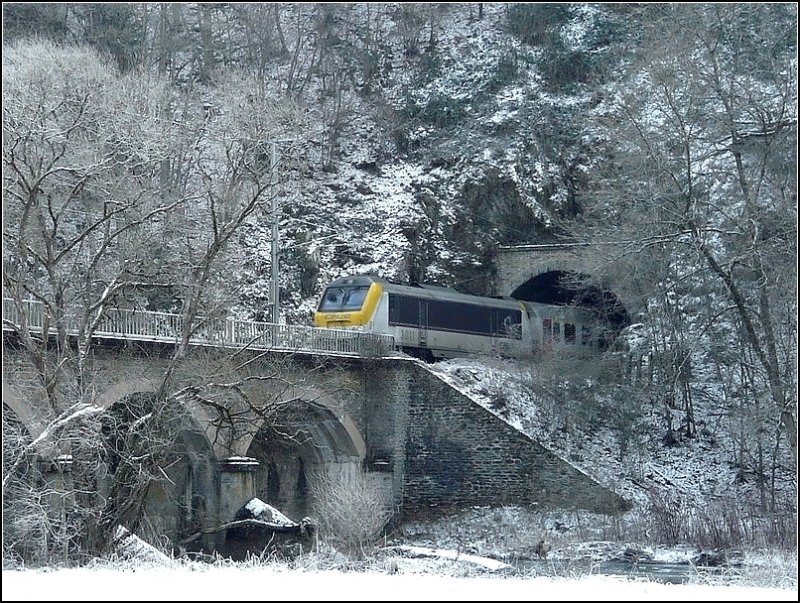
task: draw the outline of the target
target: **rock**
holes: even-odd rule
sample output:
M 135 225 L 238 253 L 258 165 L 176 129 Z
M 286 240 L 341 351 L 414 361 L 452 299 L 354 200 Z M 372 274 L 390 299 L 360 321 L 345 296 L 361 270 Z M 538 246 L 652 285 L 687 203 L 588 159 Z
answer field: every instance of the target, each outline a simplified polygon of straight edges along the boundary
M 654 558 L 650 554 L 640 549 L 629 547 L 623 551 L 622 559 L 625 561 L 633 563 L 646 562 L 652 562 Z
M 285 558 L 294 558 L 313 549 L 316 533 L 316 524 L 311 518 L 305 517 L 299 522 L 292 521 L 277 509 L 257 498 L 253 498 L 236 513 L 234 520 L 227 530 L 225 541 L 225 555 L 237 560 L 243 560 L 249 555 L 261 556 L 273 555 Z
M 172 564 L 172 560 L 169 556 L 147 543 L 123 526 L 117 526 L 113 541 L 113 545 L 114 551 L 119 558 L 131 561 L 141 562 L 158 565 L 168 565 Z
M 692 563 L 693 565 L 701 567 L 718 567 L 727 565 L 728 563 L 727 555 L 723 552 L 702 552 L 693 558 Z

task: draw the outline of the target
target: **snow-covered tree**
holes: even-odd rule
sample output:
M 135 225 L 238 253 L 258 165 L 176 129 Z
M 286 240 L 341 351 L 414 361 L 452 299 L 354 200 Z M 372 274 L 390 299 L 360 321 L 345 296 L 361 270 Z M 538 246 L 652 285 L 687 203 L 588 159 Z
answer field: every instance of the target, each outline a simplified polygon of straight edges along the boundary
M 297 112 L 260 82 L 231 73 L 203 98 L 133 72 L 124 74 L 89 48 L 21 41 L 3 50 L 3 293 L 12 303 L 3 323 L 14 331 L 23 352 L 35 370 L 42 413 L 40 437 L 21 449 L 13 462 L 19 467 L 29 453 L 70 454 L 80 469 L 70 472 L 77 492 L 94 492 L 100 462 L 117 468 L 102 501 L 84 499 L 73 536 L 90 548 L 106 543 L 121 519 L 140 515 L 148 484 L 163 477 L 159 467 L 169 467 L 179 429 L 177 367 L 187 354 L 191 337 L 228 307 L 236 282 L 227 276 L 235 255 L 230 250 L 243 224 L 257 214 L 268 221 L 280 171 L 273 151 L 280 142 L 285 156 L 299 137 Z M 107 413 L 99 424 L 95 394 L 100 389 L 91 361 L 99 327 L 118 316 L 119 307 L 146 309 L 153 290 L 169 292 L 180 316 L 173 350 L 159 390 L 152 400 L 127 400 L 119 418 Z M 102 426 L 108 449 L 98 437 Z
M 736 459 L 762 478 L 783 461 L 772 454 L 769 464 L 757 466 L 758 450 L 776 451 L 787 444 L 796 467 L 797 447 L 796 315 L 797 307 L 797 215 L 796 164 L 797 120 L 796 7 L 785 5 L 693 5 L 644 8 L 648 18 L 630 70 L 596 112 L 607 154 L 602 182 L 584 193 L 584 224 L 589 227 L 590 240 L 614 243 L 607 256 L 617 258 L 617 276 L 645 298 L 641 305 L 661 316 L 657 346 L 674 384 L 690 378 L 692 362 L 717 365 L 720 378 L 740 406 L 725 408 L 726 414 L 748 413 L 747 458 Z M 687 423 L 692 423 L 690 390 L 683 389 Z

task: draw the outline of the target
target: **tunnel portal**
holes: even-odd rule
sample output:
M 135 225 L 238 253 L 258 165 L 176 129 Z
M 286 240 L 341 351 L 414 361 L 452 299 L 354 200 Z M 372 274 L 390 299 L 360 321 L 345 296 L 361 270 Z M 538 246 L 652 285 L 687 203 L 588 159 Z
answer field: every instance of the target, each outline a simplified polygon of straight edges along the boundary
M 558 305 L 577 305 L 591 310 L 596 313 L 598 320 L 605 324 L 615 335 L 631 323 L 627 309 L 613 292 L 592 283 L 590 277 L 584 274 L 559 270 L 553 270 L 532 277 L 513 291 L 511 297 L 519 300 Z

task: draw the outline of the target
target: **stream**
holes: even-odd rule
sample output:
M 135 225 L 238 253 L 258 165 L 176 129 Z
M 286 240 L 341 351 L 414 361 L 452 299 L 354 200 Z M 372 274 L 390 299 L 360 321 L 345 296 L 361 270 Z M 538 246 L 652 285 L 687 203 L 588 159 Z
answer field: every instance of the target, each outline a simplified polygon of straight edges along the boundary
M 649 581 L 676 584 L 683 584 L 695 579 L 700 575 L 738 574 L 738 568 L 729 566 L 719 567 L 698 567 L 688 563 L 674 563 L 659 561 L 644 560 L 636 562 L 615 559 L 602 561 L 553 559 L 553 560 L 526 560 L 517 560 L 512 565 L 522 571 L 539 576 L 560 577 L 567 577 L 587 574 L 619 576 L 644 579 Z

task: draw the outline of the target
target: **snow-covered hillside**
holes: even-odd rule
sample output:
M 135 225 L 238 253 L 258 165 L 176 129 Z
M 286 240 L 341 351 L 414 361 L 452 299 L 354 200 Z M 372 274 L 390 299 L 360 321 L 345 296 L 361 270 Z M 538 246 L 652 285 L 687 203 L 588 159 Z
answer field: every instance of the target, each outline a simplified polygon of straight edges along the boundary
M 435 65 L 405 53 L 397 37 L 388 55 L 392 66 L 379 94 L 367 96 L 354 89 L 344 90 L 342 116 L 330 165 L 320 170 L 323 132 L 311 138 L 319 143 L 304 151 L 312 170 L 289 175 L 285 184 L 285 210 L 281 225 L 281 265 L 282 309 L 288 321 L 306 324 L 325 284 L 344 275 L 370 273 L 398 281 L 417 280 L 453 286 L 467 292 L 492 293 L 492 249 L 499 244 L 538 242 L 545 239 L 552 212 L 563 209 L 569 201 L 568 183 L 587 167 L 588 157 L 578 157 L 577 141 L 567 142 L 568 117 L 592 104 L 592 94 L 581 88 L 567 94 L 555 94 L 543 89 L 533 51 L 508 31 L 508 5 L 485 4 L 482 17 L 462 6 L 442 7 L 435 26 L 436 46 Z M 270 225 L 262 225 L 247 243 L 251 253 L 246 269 L 242 314 L 256 313 L 268 295 L 270 272 Z M 588 9 L 576 12 L 570 37 L 580 44 L 580 27 L 591 27 Z M 326 104 L 310 105 L 309 123 L 321 127 Z M 559 140 L 573 146 L 556 149 Z M 565 163 L 570 163 L 573 174 L 565 174 Z
M 609 539 L 702 544 L 796 544 L 797 464 L 797 12 L 794 4 L 500 3 L 4 3 L 4 175 L 4 277 L 18 299 L 46 299 L 65 316 L 87 303 L 101 312 L 117 303 L 171 311 L 185 303 L 191 317 L 226 312 L 245 320 L 272 321 L 271 276 L 279 274 L 280 321 L 307 326 L 326 284 L 342 276 L 368 273 L 400 282 L 428 282 L 483 296 L 496 294 L 499 246 L 570 241 L 589 249 L 579 266 L 543 268 L 549 275 L 588 276 L 587 298 L 600 289 L 625 301 L 636 339 L 618 340 L 625 367 L 609 354 L 582 364 L 469 358 L 430 365 L 441 378 L 635 505 L 621 519 L 521 509 L 467 509 L 449 525 L 448 544 L 499 557 L 530 546 L 531 530 L 566 551 L 572 541 Z M 75 225 L 94 208 L 104 215 L 129 196 L 157 204 L 165 215 L 119 248 L 103 245 L 90 270 L 77 255 L 92 238 Z M 410 544 L 437 544 L 423 540 L 439 526 L 404 526 Z M 40 382 L 49 383 L 50 370 L 43 361 Z M 161 204 L 174 193 L 177 212 Z M 231 225 L 218 239 L 219 219 Z
M 490 546 L 530 548 L 536 535 L 561 543 L 572 553 L 570 545 L 580 531 L 580 540 L 630 540 L 644 542 L 666 538 L 664 527 L 655 525 L 653 520 L 667 510 L 674 514 L 674 536 L 678 542 L 693 535 L 701 542 L 714 540 L 704 529 L 714 527 L 735 537 L 738 531 L 756 528 L 742 513 L 760 506 L 761 494 L 755 477 L 743 479 L 739 469 L 731 460 L 735 457 L 736 434 L 728 432 L 722 423 L 708 426 L 695 438 L 685 438 L 677 445 L 665 446 L 663 418 L 655 409 L 642 409 L 646 424 L 640 426 L 633 437 L 622 445 L 619 432 L 610 422 L 594 419 L 584 423 L 578 415 L 570 419 L 551 408 L 556 401 L 535 381 L 537 369 L 507 360 L 492 358 L 464 358 L 440 362 L 431 366 L 432 371 L 477 402 L 613 491 L 634 503 L 633 509 L 619 518 L 602 517 L 575 510 L 534 512 L 517 509 L 504 518 L 502 511 L 486 510 L 475 516 L 485 518 L 480 521 L 460 521 L 462 526 L 486 525 L 486 518 L 496 514 L 495 522 L 516 527 L 509 532 L 495 533 L 495 544 Z M 779 475 L 779 495 L 789 505 L 796 497 L 792 475 Z M 712 415 L 701 405 L 697 410 L 698 416 Z M 520 526 L 527 526 L 517 542 L 514 536 Z M 490 526 L 485 534 L 493 534 Z
M 382 51 L 383 76 L 369 95 L 355 87 L 342 91 L 342 111 L 335 141 L 323 131 L 331 106 L 324 96 L 308 106 L 309 120 L 318 130 L 305 154 L 309 167 L 287 179 L 282 233 L 281 286 L 285 321 L 308 324 L 325 284 L 344 275 L 369 273 L 400 281 L 419 280 L 450 286 L 466 292 L 492 294 L 496 245 L 549 242 L 557 234 L 559 220 L 570 217 L 577 190 L 594 187 L 598 162 L 615 153 L 597 124 L 612 121 L 629 89 L 610 75 L 625 70 L 637 53 L 634 15 L 590 4 L 558 5 L 539 16 L 561 25 L 527 24 L 520 29 L 512 4 L 489 4 L 481 6 L 449 5 L 432 8 L 416 33 L 420 52 L 410 52 L 396 4 L 383 4 L 377 9 L 387 44 Z M 745 440 L 747 417 L 728 421 L 735 398 L 721 386 L 720 365 L 711 361 L 734 335 L 734 323 L 710 319 L 697 309 L 717 295 L 704 282 L 696 291 L 685 285 L 695 268 L 692 258 L 672 266 L 674 282 L 662 283 L 668 300 L 684 317 L 692 346 L 694 413 L 698 420 L 696 436 L 665 441 L 680 434 L 681 412 L 664 403 L 627 395 L 625 390 L 585 388 L 585 399 L 564 401 L 564 392 L 547 391 L 548 382 L 533 368 L 500 361 L 459 360 L 436 364 L 432 369 L 506 420 L 637 505 L 626 521 L 645 532 L 635 512 L 676 513 L 691 531 L 690 524 L 718 525 L 722 531 L 737 532 L 741 509 L 771 506 L 766 493 L 772 489 L 791 506 L 796 504 L 796 479 L 787 463 L 775 462 L 769 485 L 749 470 L 761 461 L 751 457 L 756 446 Z M 247 241 L 252 251 L 245 266 L 242 316 L 265 306 L 269 288 L 269 227 L 261 224 L 261 233 Z M 649 250 L 631 257 L 630 271 L 640 271 L 639 262 L 655 261 Z M 700 148 L 706 163 L 717 160 L 716 150 Z M 655 106 L 645 120 L 667 121 Z M 366 5 L 352 6 L 358 21 Z M 629 80 L 649 82 L 648 74 Z M 333 142 L 326 156 L 322 142 Z M 655 289 L 647 303 L 658 303 Z

